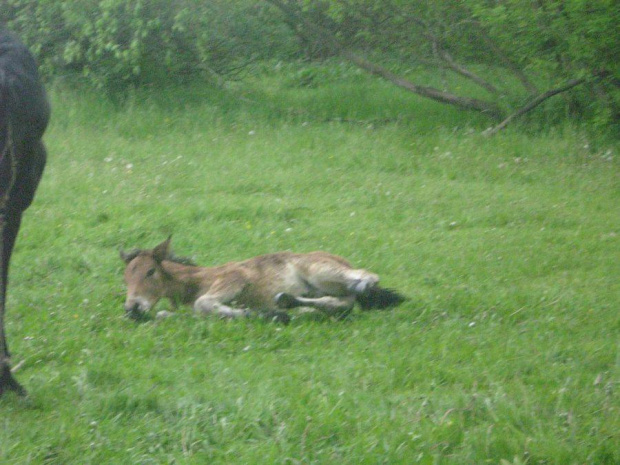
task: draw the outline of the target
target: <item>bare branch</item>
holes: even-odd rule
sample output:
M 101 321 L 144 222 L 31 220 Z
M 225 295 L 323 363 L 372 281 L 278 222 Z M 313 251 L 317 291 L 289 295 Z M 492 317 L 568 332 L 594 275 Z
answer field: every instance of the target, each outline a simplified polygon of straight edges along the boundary
M 508 70 L 510 70 L 521 83 L 525 90 L 531 95 L 536 95 L 539 91 L 537 87 L 533 84 L 523 72 L 497 45 L 481 27 L 480 31 L 483 39 L 488 48 L 495 54 Z
M 496 87 L 487 81 L 466 68 L 454 61 L 450 54 L 444 50 L 441 50 L 441 56 L 447 64 L 450 69 L 463 76 L 471 80 L 488 91 L 489 92 L 497 95 L 499 92 Z
M 440 39 L 431 31 L 429 26 L 423 21 L 417 18 L 408 15 L 408 19 L 420 26 L 423 30 L 424 37 L 431 42 L 434 52 L 438 59 L 444 62 L 447 68 L 464 77 L 472 81 L 489 92 L 496 95 L 500 93 L 496 87 L 483 78 L 477 75 L 462 65 L 456 62 L 453 58 L 442 45 Z
M 396 74 L 381 66 L 371 62 L 350 50 L 328 31 L 321 27 L 309 21 L 299 14 L 291 3 L 280 0 L 266 0 L 281 10 L 291 23 L 302 26 L 317 40 L 321 42 L 338 54 L 371 74 L 381 77 L 402 88 L 426 98 L 455 106 L 462 109 L 479 112 L 493 118 L 501 118 L 503 113 L 500 107 L 492 102 L 466 97 L 459 96 L 448 92 L 444 92 L 432 87 L 418 85 Z
M 462 109 L 478 111 L 493 118 L 497 118 L 501 117 L 502 112 L 499 107 L 493 103 L 473 98 L 459 96 L 448 92 L 444 92 L 432 87 L 418 85 L 393 73 L 387 69 L 369 61 L 362 57 L 344 48 L 339 51 L 341 55 L 361 68 L 372 74 L 379 76 L 389 81 L 398 86 L 418 95 L 440 102 L 456 106 Z
M 510 115 L 499 124 L 492 128 L 485 130 L 484 134 L 489 136 L 495 134 L 503 129 L 513 120 L 532 110 L 541 104 L 546 100 L 556 95 L 567 91 L 577 86 L 586 82 L 586 77 L 569 81 L 566 85 L 555 89 L 552 89 L 538 96 L 517 111 Z

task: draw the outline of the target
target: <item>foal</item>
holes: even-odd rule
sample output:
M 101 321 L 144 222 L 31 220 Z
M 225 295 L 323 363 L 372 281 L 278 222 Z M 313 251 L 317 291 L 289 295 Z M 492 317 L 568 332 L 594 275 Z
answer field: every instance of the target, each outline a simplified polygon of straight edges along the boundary
M 213 267 L 201 267 L 188 264 L 186 260 L 176 259 L 170 252 L 170 238 L 151 250 L 137 250 L 127 253 L 121 251 L 121 257 L 126 264 L 124 276 L 127 287 L 127 295 L 124 307 L 128 315 L 135 317 L 145 314 L 162 298 L 168 298 L 176 308 L 180 304 L 191 304 L 196 312 L 203 314 L 212 313 L 231 318 L 249 315 L 248 309 L 275 311 L 277 316 L 288 322 L 288 317 L 277 310 L 299 307 L 309 307 L 333 316 L 346 316 L 357 302 L 362 309 L 384 308 L 396 305 L 404 301 L 404 297 L 394 291 L 380 287 L 378 275 L 362 269 L 355 269 L 343 258 L 323 252 L 301 254 L 282 252 L 255 257 L 241 262 L 233 262 Z

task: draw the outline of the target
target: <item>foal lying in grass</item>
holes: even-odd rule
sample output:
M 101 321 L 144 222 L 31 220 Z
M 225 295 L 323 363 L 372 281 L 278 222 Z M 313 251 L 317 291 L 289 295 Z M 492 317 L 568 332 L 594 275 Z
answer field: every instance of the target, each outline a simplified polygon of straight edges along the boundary
M 124 276 L 127 287 L 127 295 L 124 307 L 129 316 L 138 317 L 149 311 L 162 298 L 168 298 L 175 308 L 180 304 L 191 304 L 196 312 L 203 314 L 213 313 L 225 317 L 247 316 L 250 309 L 272 312 L 273 316 L 286 322 L 290 318 L 279 310 L 300 307 L 308 307 L 332 316 L 346 316 L 357 302 L 362 309 L 385 308 L 400 304 L 405 298 L 394 291 L 379 287 L 377 275 L 363 269 L 355 269 L 343 258 L 320 251 L 303 254 L 280 252 L 213 267 L 201 267 L 188 264 L 188 260 L 176 258 L 170 253 L 170 238 L 151 250 L 136 250 L 126 253 L 121 250 L 121 257 L 126 264 Z

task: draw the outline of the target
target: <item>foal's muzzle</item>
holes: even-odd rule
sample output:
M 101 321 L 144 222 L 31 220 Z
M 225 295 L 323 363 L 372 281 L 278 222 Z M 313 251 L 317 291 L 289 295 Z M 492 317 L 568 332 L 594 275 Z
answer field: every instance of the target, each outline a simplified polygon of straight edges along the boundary
M 149 303 L 140 299 L 132 299 L 125 302 L 124 308 L 127 316 L 134 319 L 138 319 L 142 317 L 147 313 L 150 308 Z
M 138 303 L 135 303 L 131 305 L 130 306 L 126 305 L 124 306 L 126 314 L 131 315 L 138 313 L 141 313 L 140 307 Z

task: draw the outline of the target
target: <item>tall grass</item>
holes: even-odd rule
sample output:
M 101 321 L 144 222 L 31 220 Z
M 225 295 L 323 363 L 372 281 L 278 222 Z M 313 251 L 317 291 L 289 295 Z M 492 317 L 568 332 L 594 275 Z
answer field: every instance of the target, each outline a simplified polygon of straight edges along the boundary
M 618 145 L 591 140 L 579 127 L 558 127 L 533 135 L 512 129 L 491 139 L 480 136 L 484 120 L 466 121 L 460 112 L 404 95 L 384 84 L 349 75 L 315 87 L 292 86 L 290 75 L 264 77 L 224 90 L 193 88 L 138 91 L 119 104 L 97 95 L 59 88 L 53 91 L 54 119 L 46 139 L 51 158 L 35 203 L 26 216 L 12 265 L 8 331 L 18 377 L 31 393 L 24 401 L 9 395 L 1 400 L 0 459 L 3 463 L 551 463 L 620 463 L 618 266 Z M 380 274 L 384 283 L 407 294 L 411 300 L 393 311 L 357 313 L 343 322 L 298 317 L 286 328 L 254 320 L 232 321 L 194 317 L 189 309 L 181 309 L 177 318 L 136 324 L 124 318 L 121 247 L 152 247 L 172 233 L 175 250 L 207 265 L 283 249 L 302 251 L 326 249 Z

